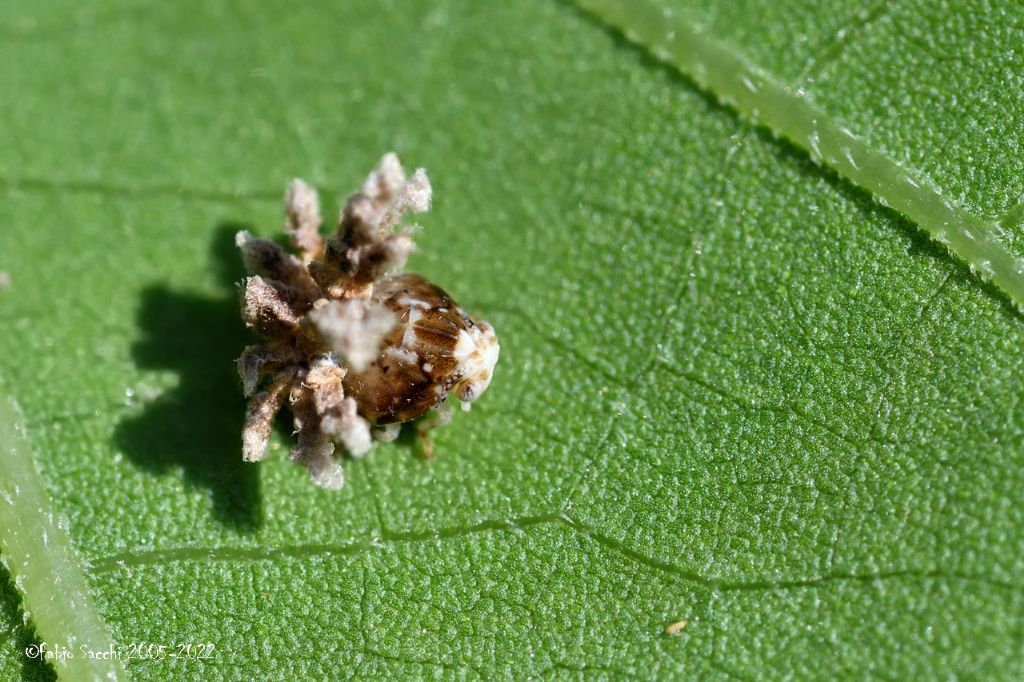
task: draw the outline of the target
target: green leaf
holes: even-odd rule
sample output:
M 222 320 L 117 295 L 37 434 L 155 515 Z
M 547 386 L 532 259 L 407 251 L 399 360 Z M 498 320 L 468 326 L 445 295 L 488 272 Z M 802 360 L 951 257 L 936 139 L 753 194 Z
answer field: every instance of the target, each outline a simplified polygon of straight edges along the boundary
M 995 283 L 1024 312 L 1024 259 L 1014 255 L 1001 240 L 1003 230 L 999 221 L 982 219 L 958 207 L 907 169 L 849 129 L 831 112 L 814 102 L 817 88 L 787 85 L 737 56 L 735 47 L 719 42 L 688 22 L 676 19 L 672 10 L 644 0 L 627 3 L 616 0 L 581 0 L 581 4 L 626 31 L 627 36 L 649 47 L 658 56 L 693 76 L 697 84 L 707 89 L 755 123 L 760 123 L 806 150 L 815 162 L 828 164 L 850 182 L 872 193 L 882 205 L 893 207 L 969 264 L 984 279 Z M 859 27 L 882 16 L 883 6 L 863 16 Z
M 673 4 L 671 15 L 610 14 L 620 3 L 567 3 L 357 2 L 317 7 L 284 2 L 150 3 L 105 1 L 6 6 L 0 46 L 0 225 L 0 269 L 11 275 L 0 295 L 1 390 L 26 416 L 19 456 L 34 457 L 43 485 L 1 533 L 5 559 L 20 566 L 40 545 L 18 552 L 11 537 L 47 510 L 66 517 L 79 565 L 29 561 L 23 605 L 70 599 L 54 579 L 83 573 L 91 591 L 87 614 L 31 621 L 47 644 L 105 633 L 117 644 L 214 645 L 210 657 L 124 661 L 130 679 L 542 678 L 1021 677 L 1024 671 L 1024 434 L 1020 401 L 1024 328 L 1012 301 L 930 238 L 936 227 L 885 197 L 885 192 L 826 156 L 821 167 L 768 115 L 751 125 L 751 106 L 718 104 L 730 95 L 722 80 L 692 73 L 642 25 L 684 28 L 789 97 L 803 96 L 832 125 L 911 176 L 955 213 L 992 226 L 992 248 L 1021 254 L 1024 12 L 1012 5 L 777 3 Z M 402 440 L 345 465 L 347 484 L 340 493 L 315 489 L 286 457 L 290 435 L 282 429 L 266 462 L 248 466 L 240 460 L 241 395 L 231 362 L 249 338 L 237 316 L 235 229 L 279 236 L 284 183 L 299 175 L 319 186 L 332 213 L 383 153 L 393 148 L 408 166 L 427 166 L 436 193 L 411 265 L 496 326 L 503 348 L 494 383 L 472 411 L 437 433 L 435 459 L 423 462 Z M 22 653 L 30 640 L 13 583 L 3 595 L 0 677 L 52 675 Z M 90 679 L 88 668 L 56 668 L 67 679 Z M 20 418 L 8 415 L 0 432 L 11 441 Z M 0 489 L 14 481 L 11 463 L 0 470 Z
M 70 545 L 67 532 L 68 520 L 56 512 L 36 468 L 22 414 L 14 401 L 7 399 L 0 403 L 0 442 L 4 443 L 5 466 L 0 485 L 0 527 L 2 532 L 4 579 L 13 579 L 13 584 L 23 595 L 25 622 L 30 618 L 42 633 L 63 635 L 64 641 L 52 646 L 25 641 L 27 628 L 14 628 L 12 634 L 20 635 L 15 642 L 25 658 L 26 676 L 45 677 L 48 670 L 42 663 L 50 660 L 61 677 L 88 679 L 114 678 L 123 676 L 120 661 L 88 656 L 76 657 L 67 653 L 79 650 L 105 651 L 111 649 L 112 644 L 97 616 L 82 568 L 81 558 Z M 4 595 L 7 605 L 17 607 L 17 595 L 4 580 L 9 592 Z

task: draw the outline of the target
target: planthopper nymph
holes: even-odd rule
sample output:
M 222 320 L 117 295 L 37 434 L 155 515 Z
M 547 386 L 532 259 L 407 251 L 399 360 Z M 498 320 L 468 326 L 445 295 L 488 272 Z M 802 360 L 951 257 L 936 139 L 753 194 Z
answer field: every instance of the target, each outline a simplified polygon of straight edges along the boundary
M 451 420 L 450 394 L 466 409 L 488 388 L 500 350 L 493 326 L 468 314 L 443 290 L 419 275 L 399 272 L 414 248 L 411 228 L 399 227 L 403 215 L 429 209 L 432 188 L 422 168 L 407 179 L 395 154 L 387 154 L 343 208 L 336 233 L 326 241 L 319 233 L 321 221 L 317 192 L 301 180 L 292 181 L 285 195 L 286 231 L 298 255 L 287 252 L 275 242 L 241 232 L 235 237 L 249 271 L 242 298 L 242 318 L 267 341 L 246 348 L 237 362 L 248 403 L 243 434 L 243 459 L 256 462 L 266 455 L 274 417 L 287 400 L 292 412 L 297 441 L 289 457 L 307 466 L 314 484 L 340 489 L 344 473 L 335 459 L 335 445 L 341 445 L 353 458 L 365 455 L 377 440 L 394 440 L 402 423 L 414 421 L 426 455 L 433 453 L 428 431 Z

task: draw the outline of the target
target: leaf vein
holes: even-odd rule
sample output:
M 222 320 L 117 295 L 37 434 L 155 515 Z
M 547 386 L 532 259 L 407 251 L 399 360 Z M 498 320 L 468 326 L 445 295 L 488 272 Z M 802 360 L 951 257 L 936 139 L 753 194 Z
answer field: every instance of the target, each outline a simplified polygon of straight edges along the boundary
M 281 193 L 256 190 L 226 190 L 212 187 L 202 188 L 190 187 L 172 183 L 135 184 L 83 179 L 54 179 L 26 176 L 0 175 L 0 185 L 7 191 L 15 191 L 54 194 L 73 193 L 90 194 L 117 199 L 147 200 L 155 198 L 178 198 L 211 203 L 237 203 L 241 201 L 260 202 L 281 202 Z
M 749 122 L 763 126 L 809 153 L 812 161 L 829 167 L 851 184 L 865 189 L 881 204 L 907 217 L 953 254 L 966 262 L 977 276 L 1001 289 L 1019 310 L 1024 310 L 1024 260 L 1014 254 L 1000 239 L 1002 229 L 996 222 L 967 212 L 841 124 L 828 113 L 763 70 L 744 61 L 733 49 L 646 0 L 575 0 L 579 6 L 602 23 L 622 32 L 626 38 L 691 78 L 698 88 L 710 93 Z
M 614 553 L 659 572 L 675 576 L 685 581 L 720 592 L 761 591 L 813 588 L 836 582 L 872 583 L 910 578 L 975 582 L 1018 594 L 1024 593 L 1024 586 L 979 574 L 933 569 L 896 569 L 863 573 L 841 572 L 794 578 L 760 578 L 741 580 L 706 575 L 677 564 L 647 555 L 589 527 L 573 517 L 559 511 L 542 514 L 501 519 L 486 520 L 470 525 L 445 528 L 438 530 L 389 532 L 379 537 L 345 543 L 313 543 L 274 547 L 183 547 L 160 550 L 132 551 L 106 557 L 92 563 L 93 574 L 101 574 L 115 570 L 146 565 L 158 565 L 181 561 L 252 561 L 306 558 L 320 556 L 352 556 L 403 544 L 438 543 L 446 539 L 498 532 L 524 532 L 531 528 L 556 525 L 585 537 Z
M 57 520 L 52 501 L 38 472 L 19 406 L 12 398 L 0 396 L 0 438 L 5 456 L 4 466 L 0 468 L 0 540 L 3 550 L 2 559 L 23 598 L 24 611 L 33 621 L 41 637 L 50 644 L 56 643 L 74 650 L 81 644 L 98 652 L 111 646 L 109 636 L 95 607 L 84 575 L 82 559 L 73 546 L 65 526 Z M 108 661 L 79 657 L 54 659 L 54 666 L 64 680 L 124 679 L 124 672 L 118 659 Z

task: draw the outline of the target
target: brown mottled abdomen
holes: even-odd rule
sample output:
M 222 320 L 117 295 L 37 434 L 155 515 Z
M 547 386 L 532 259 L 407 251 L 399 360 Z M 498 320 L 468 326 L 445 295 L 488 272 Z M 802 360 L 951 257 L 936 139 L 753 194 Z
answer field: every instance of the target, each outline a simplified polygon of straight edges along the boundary
M 362 372 L 349 372 L 344 381 L 345 392 L 355 398 L 361 414 L 372 423 L 379 425 L 412 420 L 430 411 L 441 403 L 461 377 L 461 367 L 455 355 L 461 332 L 463 336 L 475 327 L 474 323 L 444 291 L 420 276 L 412 274 L 399 274 L 378 282 L 374 288 L 373 300 L 383 303 L 395 314 L 399 321 L 383 340 L 378 358 Z

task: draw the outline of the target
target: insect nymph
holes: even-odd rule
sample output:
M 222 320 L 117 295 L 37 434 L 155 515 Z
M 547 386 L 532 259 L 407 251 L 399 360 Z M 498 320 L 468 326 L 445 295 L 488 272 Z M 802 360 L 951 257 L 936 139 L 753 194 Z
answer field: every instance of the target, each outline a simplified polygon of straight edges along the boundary
M 397 229 L 404 213 L 428 210 L 432 189 L 422 168 L 407 180 L 395 154 L 387 154 L 343 208 L 335 236 L 325 241 L 319 232 L 321 222 L 317 192 L 300 180 L 292 181 L 285 195 L 286 231 L 300 256 L 292 255 L 273 242 L 241 232 L 235 237 L 251 275 L 245 279 L 241 314 L 247 325 L 268 339 L 266 343 L 247 347 L 237 362 L 244 391 L 249 400 L 243 432 L 243 459 L 256 462 L 266 455 L 273 419 L 286 400 L 291 404 L 297 440 L 289 458 L 308 466 L 312 481 L 326 488 L 342 487 L 343 471 L 334 458 L 335 444 L 341 444 L 354 458 L 367 454 L 376 440 L 394 440 L 402 423 L 414 420 L 428 456 L 433 449 L 427 432 L 451 419 L 450 393 L 467 409 L 488 387 L 500 349 L 493 326 L 470 316 L 444 291 L 419 275 L 398 273 L 414 247 L 410 229 Z

